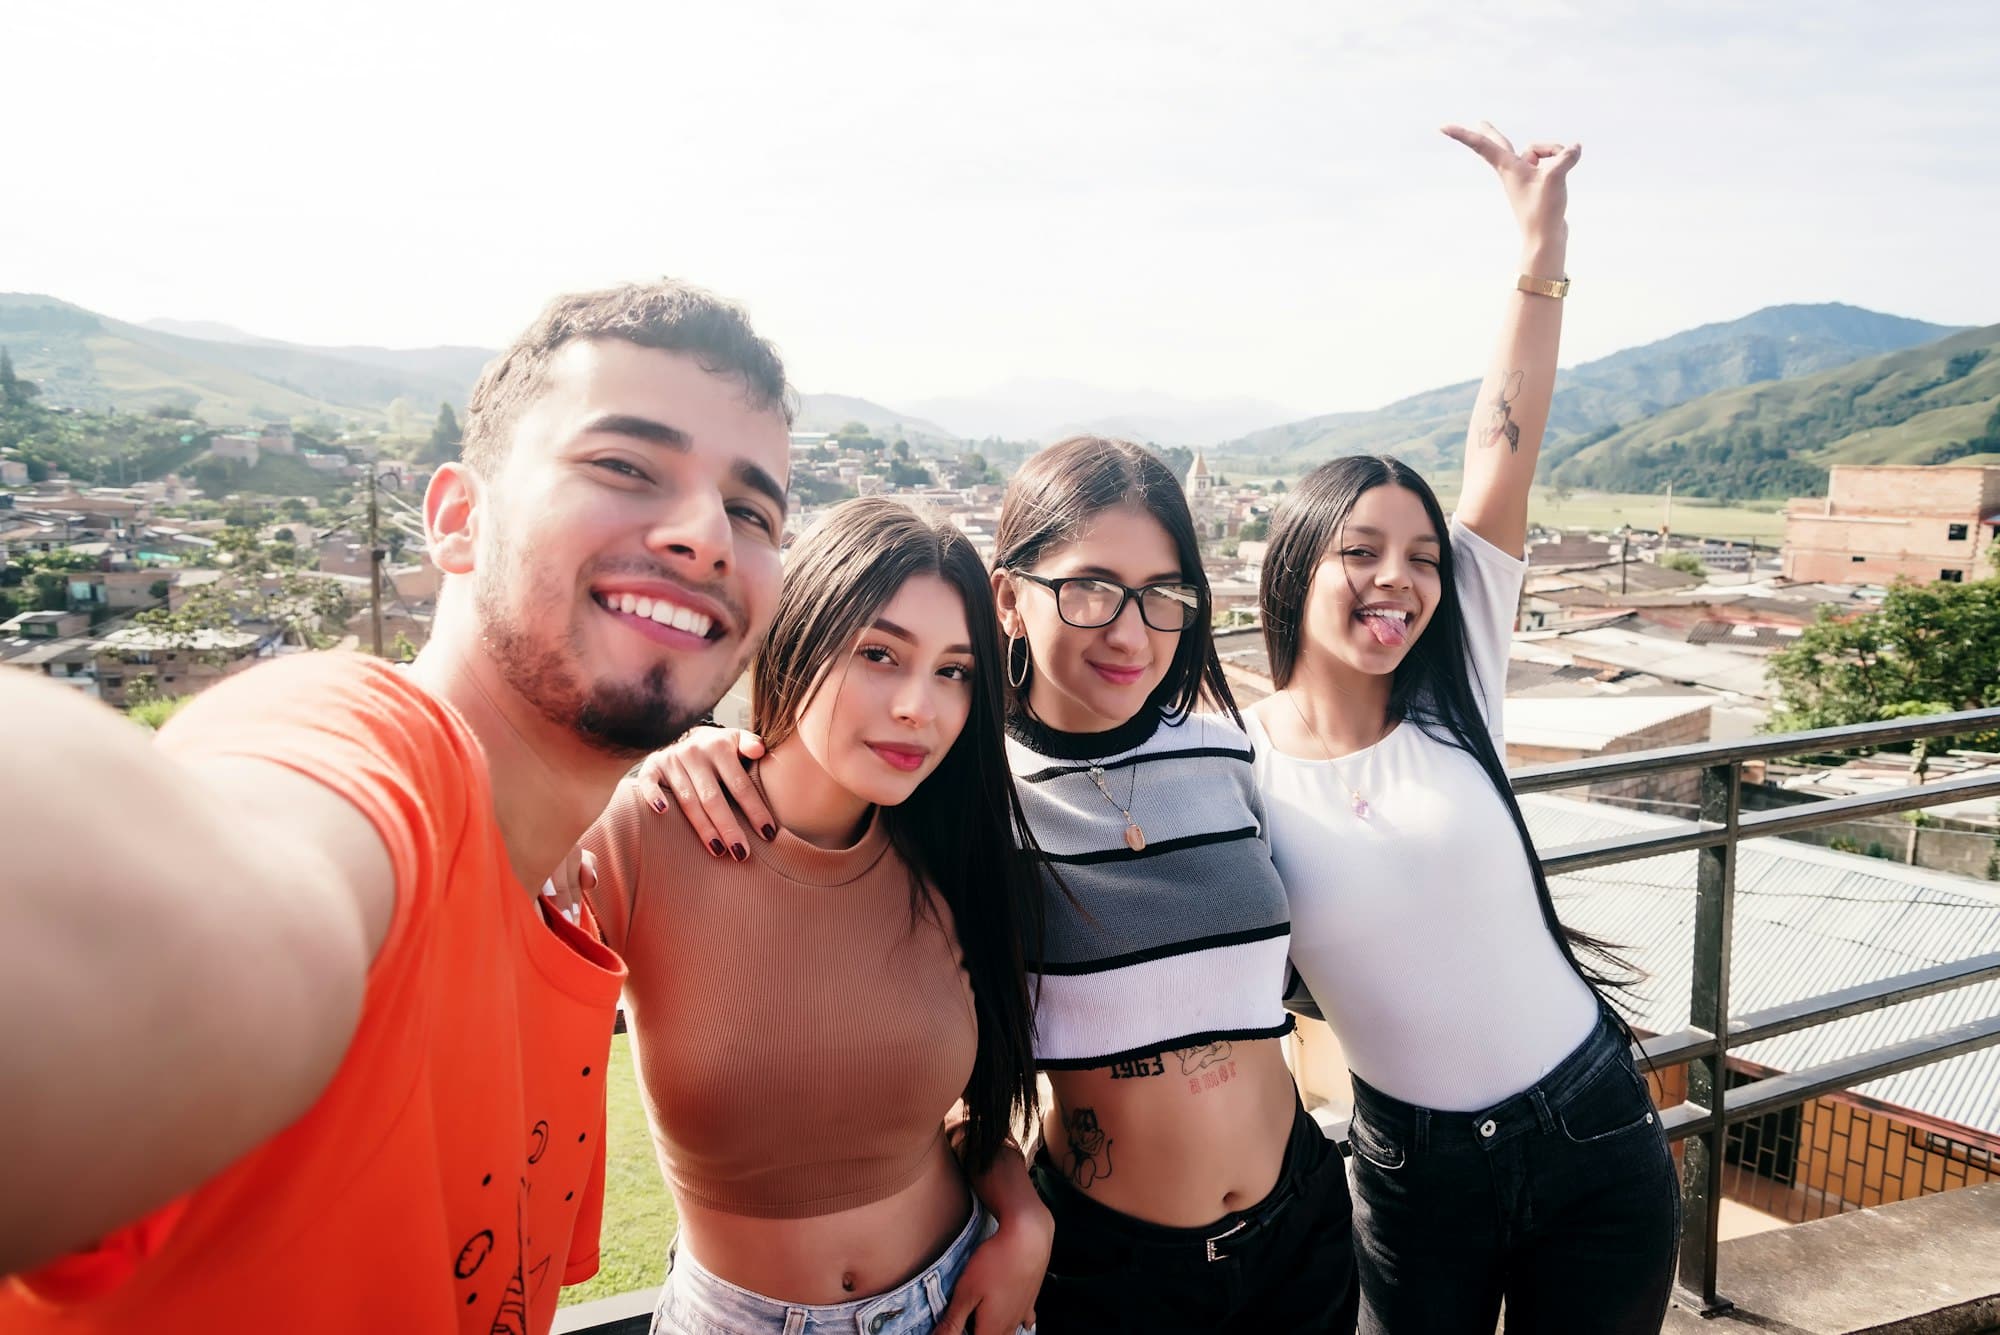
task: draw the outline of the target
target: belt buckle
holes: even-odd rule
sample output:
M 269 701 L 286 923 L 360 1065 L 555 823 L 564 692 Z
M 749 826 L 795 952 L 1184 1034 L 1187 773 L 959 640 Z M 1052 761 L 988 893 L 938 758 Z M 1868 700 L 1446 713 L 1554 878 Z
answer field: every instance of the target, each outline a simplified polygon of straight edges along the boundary
M 1217 1243 L 1246 1229 L 1249 1225 L 1249 1220 L 1239 1220 L 1233 1227 L 1219 1234 L 1205 1239 L 1205 1249 L 1206 1261 L 1211 1263 L 1227 1258 L 1229 1254 L 1217 1252 Z

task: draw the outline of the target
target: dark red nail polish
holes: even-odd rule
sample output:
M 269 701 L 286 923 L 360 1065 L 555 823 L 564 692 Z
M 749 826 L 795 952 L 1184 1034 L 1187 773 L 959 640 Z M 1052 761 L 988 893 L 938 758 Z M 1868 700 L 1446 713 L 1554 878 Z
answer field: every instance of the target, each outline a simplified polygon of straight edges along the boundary
M 711 839 L 708 846 L 713 855 L 720 857 L 726 851 L 722 842 L 719 838 L 717 839 Z
M 666 805 L 663 800 L 655 799 L 650 799 L 650 804 L 657 814 L 664 814 L 666 810 Z
M 767 841 L 774 840 L 777 831 L 773 825 L 767 823 L 762 827 L 761 832 L 762 837 Z
M 731 852 L 733 857 L 739 862 L 747 860 L 747 849 L 742 843 L 736 843 L 731 845 Z

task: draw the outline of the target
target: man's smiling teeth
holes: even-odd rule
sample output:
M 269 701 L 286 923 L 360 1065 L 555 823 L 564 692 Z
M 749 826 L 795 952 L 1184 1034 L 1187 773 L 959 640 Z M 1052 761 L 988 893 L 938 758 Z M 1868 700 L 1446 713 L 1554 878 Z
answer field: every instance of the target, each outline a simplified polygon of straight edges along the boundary
M 657 600 L 628 593 L 604 596 L 604 603 L 613 610 L 650 619 L 658 624 L 672 627 L 705 639 L 714 627 L 712 618 L 664 599 Z

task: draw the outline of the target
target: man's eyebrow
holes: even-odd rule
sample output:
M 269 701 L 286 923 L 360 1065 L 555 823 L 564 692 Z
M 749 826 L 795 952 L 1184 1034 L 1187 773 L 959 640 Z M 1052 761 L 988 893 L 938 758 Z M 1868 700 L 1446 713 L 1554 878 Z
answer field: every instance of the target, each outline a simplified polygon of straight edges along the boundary
M 686 432 L 668 424 L 630 414 L 611 413 L 598 416 L 585 424 L 583 434 L 602 434 L 621 435 L 683 452 L 691 448 L 691 439 Z
M 774 503 L 781 517 L 788 512 L 787 490 L 765 469 L 747 461 L 739 461 L 733 471 L 738 481 L 763 494 Z
M 878 617 L 872 624 L 873 629 L 902 639 L 912 644 L 916 643 L 916 638 L 911 632 L 885 617 Z M 971 657 L 974 651 L 969 644 L 957 644 L 946 647 L 944 653 Z
M 585 424 L 583 434 L 603 434 L 618 435 L 661 446 L 685 454 L 692 446 L 691 436 L 681 429 L 652 419 L 630 414 L 610 413 L 594 418 Z M 738 481 L 771 499 L 782 516 L 788 509 L 786 489 L 766 470 L 747 461 L 739 461 L 731 471 Z

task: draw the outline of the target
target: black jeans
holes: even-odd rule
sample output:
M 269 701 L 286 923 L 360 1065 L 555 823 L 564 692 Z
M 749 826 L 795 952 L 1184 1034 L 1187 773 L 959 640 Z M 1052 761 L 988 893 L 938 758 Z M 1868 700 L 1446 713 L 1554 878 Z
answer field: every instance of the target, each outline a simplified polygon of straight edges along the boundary
M 1070 1335 L 1074 1332 L 1238 1332 L 1253 1335 L 1345 1335 L 1355 1329 L 1357 1305 L 1351 1231 L 1351 1208 L 1344 1163 L 1337 1147 L 1301 1107 L 1295 1119 L 1277 1183 L 1263 1201 L 1198 1228 L 1167 1227 L 1139 1220 L 1101 1204 L 1076 1188 L 1040 1153 L 1031 1171 L 1038 1190 L 1055 1218 L 1053 1252 L 1036 1307 L 1039 1335 Z
M 1680 1211 L 1678 1179 L 1656 1111 L 1621 1034 L 1607 1013 L 1589 1037 L 1538 1084 L 1492 1108 L 1472 1113 L 1428 1110 L 1393 1099 L 1355 1077 L 1352 1129 L 1356 1246 L 1362 1300 L 1361 1331 L 1374 1335 L 1494 1335 L 1504 1297 L 1507 1335 L 1655 1335 L 1662 1327 L 1672 1280 Z

